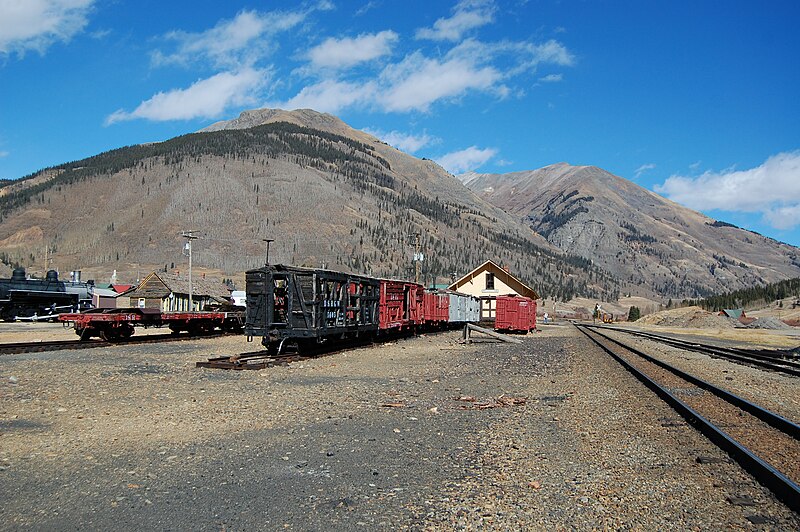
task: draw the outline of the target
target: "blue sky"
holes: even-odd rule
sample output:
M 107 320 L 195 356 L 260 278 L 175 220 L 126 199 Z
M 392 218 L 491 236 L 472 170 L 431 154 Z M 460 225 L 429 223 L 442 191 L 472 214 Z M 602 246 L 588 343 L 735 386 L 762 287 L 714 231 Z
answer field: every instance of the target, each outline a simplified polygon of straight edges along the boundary
M 506 172 L 528 170 L 563 161 L 578 165 L 596 165 L 709 215 L 800 247 L 800 2 L 622 1 L 333 1 L 298 2 L 70 0 L 0 0 L 0 178 L 18 178 L 40 169 L 121 146 L 171 138 L 256 107 L 311 108 L 335 114 L 354 127 L 364 129 L 412 154 L 437 160 L 451 171 Z

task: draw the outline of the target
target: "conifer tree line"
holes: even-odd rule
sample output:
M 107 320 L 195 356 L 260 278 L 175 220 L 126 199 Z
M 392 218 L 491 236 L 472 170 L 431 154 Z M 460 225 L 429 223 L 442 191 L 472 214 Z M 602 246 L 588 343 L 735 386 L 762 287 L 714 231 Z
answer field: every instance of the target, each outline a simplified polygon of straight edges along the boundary
M 718 311 L 725 309 L 747 308 L 759 304 L 770 304 L 775 301 L 793 297 L 800 297 L 800 278 L 793 278 L 761 286 L 744 289 L 720 295 L 713 296 L 697 301 L 685 301 L 690 304 L 696 304 L 707 310 Z

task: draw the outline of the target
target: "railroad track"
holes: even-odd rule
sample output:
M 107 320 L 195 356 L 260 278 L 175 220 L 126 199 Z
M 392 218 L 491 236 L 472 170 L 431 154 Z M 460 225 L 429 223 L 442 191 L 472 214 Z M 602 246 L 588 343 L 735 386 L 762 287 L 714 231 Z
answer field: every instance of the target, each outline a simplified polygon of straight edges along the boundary
M 800 426 L 755 404 L 660 361 L 635 348 L 610 337 L 595 328 L 578 325 L 578 329 L 596 344 L 619 362 L 714 443 L 722 449 L 795 512 L 800 512 L 800 460 Z
M 703 353 L 712 357 L 774 371 L 793 376 L 800 376 L 800 353 L 798 349 L 788 350 L 751 349 L 724 347 L 683 340 L 646 332 L 614 327 L 602 327 L 585 325 L 591 328 L 602 328 L 640 337 L 682 349 Z
M 78 340 L 35 342 L 0 343 L 0 355 L 20 354 L 51 351 L 77 349 L 86 349 L 125 345 L 132 345 L 180 341 L 213 338 L 219 337 L 231 333 L 218 333 L 198 336 L 191 336 L 187 334 L 176 335 L 172 334 L 166 334 L 135 337 L 124 340 L 112 342 L 100 340 L 88 340 L 84 341 Z
M 354 348 L 367 346 L 375 343 L 370 339 L 363 340 L 352 340 L 348 342 L 328 346 L 323 344 L 319 345 L 305 345 L 301 347 L 291 347 L 288 352 L 275 354 L 265 350 L 243 353 L 230 356 L 219 356 L 211 357 L 204 361 L 196 361 L 196 367 L 201 368 L 242 370 L 258 370 L 278 366 L 284 366 L 290 363 L 337 354 Z

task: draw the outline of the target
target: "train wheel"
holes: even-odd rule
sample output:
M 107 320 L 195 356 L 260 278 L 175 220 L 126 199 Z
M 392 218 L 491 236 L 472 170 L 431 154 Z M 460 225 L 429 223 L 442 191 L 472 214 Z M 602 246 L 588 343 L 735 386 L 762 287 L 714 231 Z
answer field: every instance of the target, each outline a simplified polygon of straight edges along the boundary
M 122 327 L 121 327 L 119 331 L 118 330 L 119 334 L 120 337 L 125 339 L 129 338 L 134 334 L 135 330 L 133 326 L 131 325 L 127 325 Z
M 276 356 L 278 355 L 278 351 L 279 345 L 277 342 L 272 342 L 265 346 L 268 356 Z

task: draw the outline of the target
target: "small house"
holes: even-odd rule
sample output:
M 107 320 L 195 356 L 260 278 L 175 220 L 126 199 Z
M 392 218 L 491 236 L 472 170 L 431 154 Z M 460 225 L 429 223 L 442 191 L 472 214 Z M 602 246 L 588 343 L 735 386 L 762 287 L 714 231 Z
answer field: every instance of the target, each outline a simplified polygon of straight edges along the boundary
M 152 272 L 144 278 L 138 286 L 124 294 L 130 301 L 129 306 L 143 308 L 157 309 L 163 312 L 202 311 L 209 303 L 229 303 L 229 291 L 223 283 L 206 280 L 201 276 L 192 278 L 192 304 L 190 309 L 189 302 L 189 281 L 188 276 L 170 272 Z
M 507 268 L 503 268 L 492 261 L 488 260 L 450 285 L 448 289 L 479 297 L 481 301 L 481 321 L 494 321 L 496 316 L 496 298 L 500 295 L 518 295 L 530 298 L 534 300 L 538 299 L 537 293 L 510 273 Z
M 737 320 L 746 319 L 747 317 L 743 309 L 724 309 L 719 312 L 718 316 L 723 316 Z
M 119 294 L 111 288 L 106 288 L 95 286 L 92 291 L 92 303 L 93 307 L 103 309 L 116 308 L 117 304 L 116 298 Z

